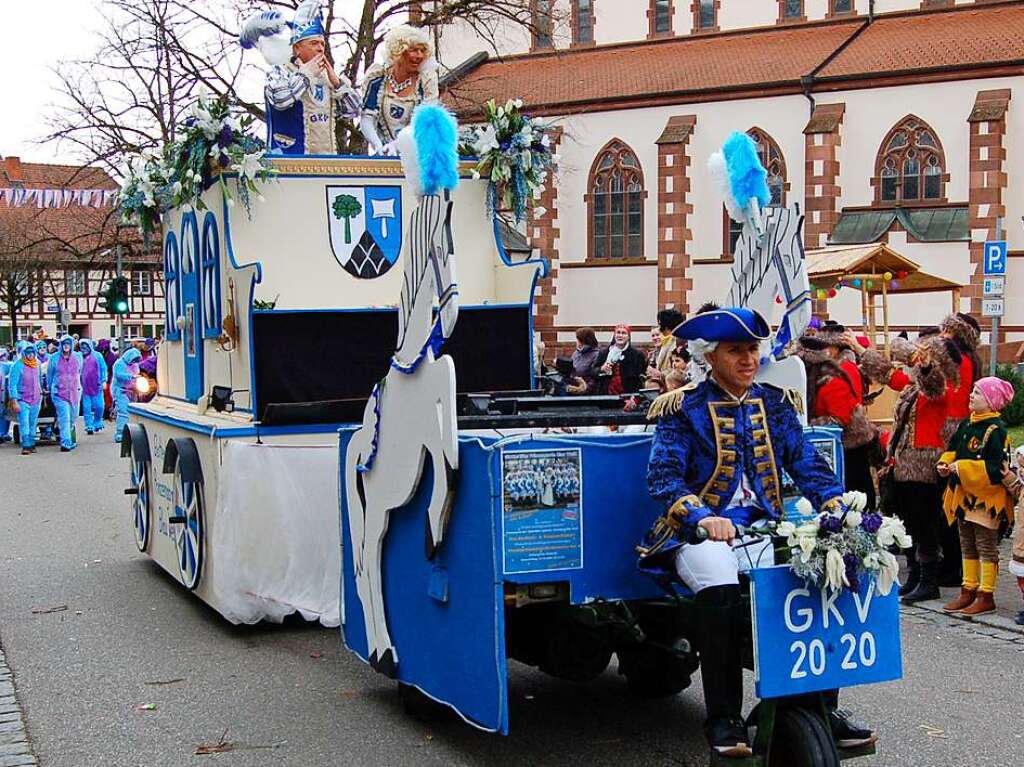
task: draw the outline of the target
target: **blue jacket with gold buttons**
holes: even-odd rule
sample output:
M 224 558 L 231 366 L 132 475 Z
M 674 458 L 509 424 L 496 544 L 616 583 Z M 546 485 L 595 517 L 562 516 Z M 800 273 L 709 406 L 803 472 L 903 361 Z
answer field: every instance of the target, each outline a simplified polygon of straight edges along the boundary
M 738 400 L 709 379 L 680 392 L 671 406 L 663 412 L 656 429 L 649 461 L 647 482 L 650 493 L 665 509 L 638 549 L 643 559 L 666 555 L 688 540 L 701 520 L 715 514 L 745 525 L 766 516 L 778 520 L 784 513 L 780 472 L 784 468 L 803 494 L 817 508 L 839 503 L 843 484 L 806 438 L 794 407 L 781 388 L 757 382 L 742 400 Z M 729 507 L 741 481 L 741 473 L 745 475 L 759 505 Z

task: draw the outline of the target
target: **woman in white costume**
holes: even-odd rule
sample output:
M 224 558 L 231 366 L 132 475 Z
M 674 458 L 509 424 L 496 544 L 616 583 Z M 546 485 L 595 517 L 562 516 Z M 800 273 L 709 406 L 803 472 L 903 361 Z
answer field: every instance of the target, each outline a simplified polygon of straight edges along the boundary
M 426 30 L 404 25 L 390 30 L 384 38 L 385 64 L 373 64 L 367 71 L 362 88 L 363 108 L 359 125 L 372 154 L 392 155 L 396 153 L 394 142 L 400 130 L 410 124 L 414 109 L 421 103 L 430 103 L 438 101 L 439 89 L 436 64 L 433 60 L 433 46 Z

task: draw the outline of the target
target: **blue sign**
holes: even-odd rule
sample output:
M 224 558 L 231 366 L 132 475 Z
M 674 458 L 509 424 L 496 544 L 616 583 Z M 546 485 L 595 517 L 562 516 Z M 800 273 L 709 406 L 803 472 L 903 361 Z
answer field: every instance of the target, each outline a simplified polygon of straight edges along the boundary
M 502 456 L 502 516 L 503 570 L 508 574 L 583 568 L 583 527 L 581 493 L 581 450 L 576 448 L 564 450 L 531 450 L 503 451 Z
M 755 691 L 760 698 L 780 697 L 900 679 L 902 668 L 898 591 L 896 586 L 884 597 L 876 593 L 873 580 L 866 579 L 858 592 L 843 591 L 831 593 L 809 586 L 785 565 L 751 570 L 755 658 Z
M 984 261 L 983 263 L 985 275 L 1005 275 L 1007 263 L 1007 243 L 1004 239 L 1000 241 L 986 241 L 984 245 Z

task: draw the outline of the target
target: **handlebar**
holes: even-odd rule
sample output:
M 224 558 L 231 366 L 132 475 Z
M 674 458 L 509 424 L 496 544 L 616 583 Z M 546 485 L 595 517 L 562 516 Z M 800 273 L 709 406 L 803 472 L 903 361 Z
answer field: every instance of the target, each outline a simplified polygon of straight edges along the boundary
M 769 527 L 755 527 L 733 524 L 736 531 L 736 538 L 754 538 L 759 539 L 772 537 L 774 531 Z M 697 525 L 694 537 L 701 543 L 709 538 L 709 532 L 704 528 Z

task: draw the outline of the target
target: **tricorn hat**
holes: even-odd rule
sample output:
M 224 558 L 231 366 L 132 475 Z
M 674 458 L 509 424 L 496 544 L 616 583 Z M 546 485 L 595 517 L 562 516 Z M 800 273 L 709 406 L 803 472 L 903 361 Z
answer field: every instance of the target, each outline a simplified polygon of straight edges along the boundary
M 677 326 L 673 332 L 675 337 L 685 340 L 702 340 L 710 342 L 742 342 L 767 340 L 770 336 L 770 328 L 764 317 L 755 310 L 744 307 L 725 307 L 695 315 Z

